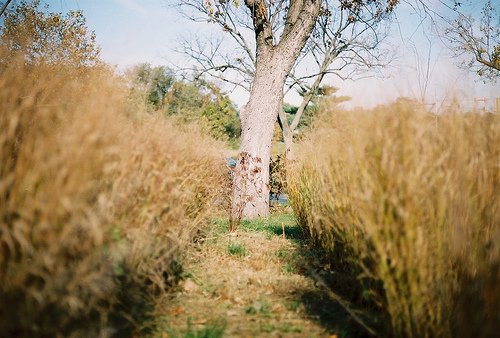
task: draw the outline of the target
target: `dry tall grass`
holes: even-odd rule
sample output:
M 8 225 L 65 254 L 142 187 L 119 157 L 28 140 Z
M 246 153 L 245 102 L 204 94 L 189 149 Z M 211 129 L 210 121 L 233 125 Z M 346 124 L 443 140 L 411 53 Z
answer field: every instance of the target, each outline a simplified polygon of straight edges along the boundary
M 384 324 L 377 329 L 380 336 L 410 337 L 494 337 L 500 328 L 500 188 L 500 118 L 494 115 L 452 114 L 436 118 L 403 100 L 389 107 L 368 112 L 335 112 L 330 120 L 324 120 L 312 138 L 303 144 L 301 161 L 288 172 L 291 201 L 299 220 L 332 256 L 337 269 L 350 270 L 362 281 L 365 297 L 370 298 L 384 314 Z
M 224 164 L 214 141 L 191 130 L 183 131 L 163 119 L 148 117 L 133 120 L 129 118 L 121 80 L 105 69 L 98 69 L 76 74 L 70 67 L 62 65 L 27 67 L 22 60 L 11 60 L 0 65 L 0 217 L 0 335 L 22 337 L 127 336 L 148 326 L 146 320 L 176 277 L 176 249 L 197 230 L 208 214 L 210 202 L 218 187 Z

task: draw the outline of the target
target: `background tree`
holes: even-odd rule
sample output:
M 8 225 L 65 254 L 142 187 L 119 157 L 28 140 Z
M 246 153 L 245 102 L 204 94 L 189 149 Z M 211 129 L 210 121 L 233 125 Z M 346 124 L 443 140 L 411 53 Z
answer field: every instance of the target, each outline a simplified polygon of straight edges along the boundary
M 500 2 L 488 0 L 483 6 L 480 14 L 464 14 L 467 7 L 465 3 L 456 1 L 453 9 L 456 16 L 454 20 L 449 24 L 445 31 L 445 36 L 450 46 L 454 51 L 457 56 L 465 56 L 470 60 L 464 63 L 465 69 L 471 69 L 484 79 L 496 81 L 500 75 Z
M 184 123 L 197 123 L 203 128 L 207 129 L 212 136 L 217 139 L 227 141 L 235 141 L 240 135 L 241 130 L 239 123 L 238 113 L 232 102 L 227 95 L 221 92 L 219 88 L 210 82 L 202 81 L 198 81 L 188 82 L 179 80 L 175 82 L 166 95 L 164 103 L 164 111 L 166 115 L 174 117 Z
M 87 28 L 85 18 L 81 11 L 71 11 L 64 15 L 60 13 L 49 13 L 48 5 L 42 6 L 39 0 L 29 2 L 23 1 L 9 12 L 4 12 L 3 23 L 0 35 L 0 44 L 13 55 L 22 55 L 28 65 L 42 62 L 48 64 L 65 64 L 80 68 L 92 67 L 100 64 L 99 57 L 100 50 L 96 42 L 95 34 Z
M 173 71 L 166 66 L 152 66 L 147 63 L 142 63 L 132 67 L 126 71 L 129 88 L 129 95 L 134 115 L 146 107 L 146 113 L 157 113 L 172 117 L 185 124 L 194 123 L 198 124 L 209 132 L 216 139 L 233 142 L 239 138 L 240 132 L 238 113 L 232 101 L 217 86 L 210 82 L 198 80 L 190 81 L 176 79 Z
M 307 99 L 309 102 L 307 106 L 303 108 L 303 112 L 301 118 L 297 119 L 297 113 L 301 107 L 285 103 L 282 112 L 280 112 L 278 121 L 281 126 L 282 121 L 287 121 L 288 125 L 292 125 L 293 121 L 298 120 L 299 122 L 292 132 L 293 139 L 300 139 L 302 134 L 309 130 L 318 116 L 320 109 L 320 105 L 326 105 L 330 107 L 335 107 L 339 104 L 350 100 L 351 98 L 347 96 L 339 96 L 335 95 L 339 89 L 335 87 L 327 85 L 323 85 L 317 89 L 313 96 L 309 99 Z M 290 161 L 291 158 L 290 147 L 291 140 L 287 142 L 283 136 L 283 142 L 284 140 Z M 310 92 L 309 88 L 302 92 L 298 92 L 302 97 Z M 287 127 L 280 126 L 282 130 Z
M 306 43 L 314 38 L 313 32 L 321 17 L 329 18 L 324 22 L 344 22 L 330 13 L 329 8 L 340 8 L 348 23 L 355 22 L 357 18 L 363 18 L 365 11 L 370 11 L 376 16 L 391 12 L 398 0 L 382 1 L 363 1 L 359 0 L 345 1 L 298 0 L 290 1 L 245 0 L 245 6 L 238 6 L 236 2 L 224 0 L 220 1 L 181 0 L 180 4 L 185 10 L 186 15 L 194 21 L 207 20 L 217 24 L 233 39 L 237 48 L 229 55 L 221 52 L 222 41 L 203 50 L 204 43 L 194 43 L 184 49 L 187 54 L 191 54 L 202 68 L 201 73 L 218 77 L 235 85 L 248 88 L 250 92 L 250 99 L 241 112 L 242 138 L 234 185 L 233 210 L 235 217 L 244 217 L 249 218 L 268 215 L 269 209 L 269 162 L 274 123 L 282 109 L 283 92 L 286 81 L 303 52 L 307 52 Z M 324 34 L 322 38 L 326 44 L 334 44 L 332 38 L 342 40 L 342 29 L 339 36 Z M 231 74 L 245 75 L 242 81 L 236 81 L 231 78 Z M 247 38 L 253 35 L 253 41 Z
M 139 94 L 142 98 L 142 100 L 145 104 L 150 105 L 155 109 L 162 109 L 164 105 L 164 99 L 166 94 L 173 84 L 175 80 L 174 72 L 166 66 L 158 66 L 154 67 L 147 63 L 142 63 L 137 65 L 136 65 L 126 71 L 126 76 L 128 77 L 132 91 Z

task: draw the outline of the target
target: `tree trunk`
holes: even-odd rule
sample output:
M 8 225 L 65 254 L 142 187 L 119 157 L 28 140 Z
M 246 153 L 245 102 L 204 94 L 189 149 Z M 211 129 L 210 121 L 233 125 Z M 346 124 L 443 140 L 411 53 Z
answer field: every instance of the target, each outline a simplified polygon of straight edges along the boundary
M 278 113 L 281 109 L 285 80 L 311 33 L 319 15 L 322 1 L 316 0 L 298 0 L 290 2 L 283 31 L 277 45 L 273 31 L 273 24 L 268 15 L 268 3 L 263 0 L 245 0 L 246 5 L 252 16 L 256 42 L 256 57 L 255 72 L 248 102 L 241 112 L 242 136 L 239 156 L 235 170 L 235 175 L 233 185 L 233 197 L 230 221 L 237 222 L 242 218 L 248 219 L 269 216 L 269 166 L 273 132 Z M 230 228 L 234 229 L 234 224 L 230 224 Z
M 282 102 L 283 88 L 286 76 L 293 63 L 289 65 L 292 61 L 285 62 L 281 57 L 273 57 L 273 53 L 269 53 L 267 57 L 263 56 L 257 61 L 255 77 L 253 82 L 249 101 L 243 109 L 241 113 L 242 133 L 240 151 L 235 172 L 232 212 L 233 218 L 252 218 L 269 216 L 269 166 L 274 126 Z

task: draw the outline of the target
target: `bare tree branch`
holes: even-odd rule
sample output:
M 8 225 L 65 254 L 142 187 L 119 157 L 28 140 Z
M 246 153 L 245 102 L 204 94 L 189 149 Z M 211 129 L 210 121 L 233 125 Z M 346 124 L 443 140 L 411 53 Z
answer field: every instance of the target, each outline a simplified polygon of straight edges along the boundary
M 302 93 L 302 101 L 294 118 L 289 125 L 286 119 L 280 122 L 292 132 L 297 128 L 305 110 L 318 91 L 326 76 L 334 76 L 342 80 L 363 77 L 366 71 L 386 66 L 391 59 L 391 55 L 384 50 L 380 50 L 380 43 L 388 33 L 381 23 L 391 15 L 391 10 L 380 2 L 343 1 L 339 3 L 331 1 L 323 1 L 321 10 L 312 33 L 286 80 L 285 94 L 295 89 Z M 243 53 L 237 58 L 228 53 L 224 56 L 220 48 L 215 48 L 218 53 L 211 53 L 196 44 L 189 45 L 187 41 L 182 52 L 195 62 L 196 67 L 190 67 L 200 75 L 207 75 L 249 90 L 256 66 L 255 57 L 259 52 L 274 51 L 279 54 L 289 52 L 288 47 L 297 44 L 292 41 L 301 38 L 301 22 L 308 22 L 308 16 L 313 15 L 314 1 L 310 0 L 287 1 L 283 0 L 245 0 L 243 8 L 236 9 L 229 1 L 214 1 L 212 7 L 207 7 L 203 0 L 179 0 L 182 7 L 194 10 L 197 14 L 189 13 L 185 14 L 190 20 L 199 21 L 199 13 L 207 20 L 219 26 L 224 33 L 232 39 Z M 251 43 L 244 31 L 253 29 L 255 43 Z M 393 5 L 398 1 L 390 0 L 388 7 Z M 255 50 L 254 45 L 259 46 L 262 50 Z M 316 68 L 310 69 L 312 63 Z
M 445 31 L 445 36 L 449 46 L 457 56 L 469 56 L 469 61 L 462 65 L 466 68 L 473 70 L 483 79 L 495 81 L 500 77 L 500 28 L 499 24 L 500 20 L 500 4 L 491 2 L 491 0 L 486 2 L 482 9 L 480 18 L 462 13 L 455 7 L 456 18 L 448 26 Z
M 0 17 L 4 14 L 7 8 L 12 1 L 13 0 L 7 0 L 0 9 Z

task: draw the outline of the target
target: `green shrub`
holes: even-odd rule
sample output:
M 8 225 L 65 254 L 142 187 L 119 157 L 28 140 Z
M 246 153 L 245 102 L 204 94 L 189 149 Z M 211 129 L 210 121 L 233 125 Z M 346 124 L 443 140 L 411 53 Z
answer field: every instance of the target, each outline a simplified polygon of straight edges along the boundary
M 245 248 L 242 244 L 232 243 L 228 245 L 227 250 L 229 254 L 233 256 L 242 257 L 246 256 L 247 253 Z

